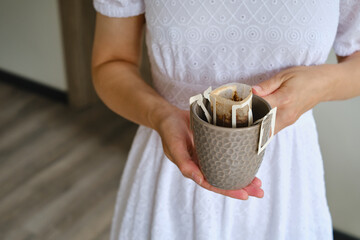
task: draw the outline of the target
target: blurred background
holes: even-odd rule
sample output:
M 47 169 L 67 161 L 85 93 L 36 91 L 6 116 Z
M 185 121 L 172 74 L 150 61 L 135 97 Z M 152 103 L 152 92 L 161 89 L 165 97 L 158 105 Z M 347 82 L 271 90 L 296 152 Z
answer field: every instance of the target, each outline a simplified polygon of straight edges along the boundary
M 31 0 L 1 0 L 0 5 L 0 239 L 10 240 L 31 239 L 78 239 L 83 240 L 108 239 L 117 189 L 128 151 L 137 126 L 114 114 L 103 105 L 96 96 L 91 83 L 90 60 L 95 18 L 91 0 Z M 358 179 L 360 167 L 359 141 L 360 97 L 347 101 L 323 103 L 317 106 L 314 111 L 319 133 L 319 138 L 324 160 L 327 195 L 333 220 L 335 239 L 360 239 L 360 189 Z M 147 82 L 151 82 L 148 62 L 145 49 L 141 73 Z M 336 63 L 336 57 L 331 53 L 327 63 Z

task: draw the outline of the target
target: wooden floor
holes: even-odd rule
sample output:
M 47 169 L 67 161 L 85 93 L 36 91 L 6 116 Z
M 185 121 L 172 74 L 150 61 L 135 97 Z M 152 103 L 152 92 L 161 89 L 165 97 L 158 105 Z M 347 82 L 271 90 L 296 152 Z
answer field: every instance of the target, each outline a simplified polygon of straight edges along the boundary
M 108 239 L 117 190 L 128 151 L 137 126 L 122 119 L 100 104 L 80 111 L 72 110 L 63 103 L 8 85 L 0 81 L 0 240 L 7 240 L 63 240 L 97 240 Z

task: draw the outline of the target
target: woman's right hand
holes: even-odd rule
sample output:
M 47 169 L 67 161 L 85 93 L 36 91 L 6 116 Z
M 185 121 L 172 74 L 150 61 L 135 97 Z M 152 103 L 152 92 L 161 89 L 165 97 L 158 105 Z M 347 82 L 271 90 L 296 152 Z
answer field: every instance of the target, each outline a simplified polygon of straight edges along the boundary
M 197 158 L 194 150 L 193 135 L 190 126 L 190 116 L 189 111 L 181 110 L 175 107 L 171 107 L 171 110 L 160 110 L 168 112 L 160 115 L 164 116 L 158 121 L 155 128 L 161 137 L 163 148 L 166 155 L 180 170 L 184 177 L 190 178 L 202 187 L 206 189 L 220 194 L 234 198 L 244 200 L 248 199 L 248 196 L 252 196 L 262 198 L 264 194 L 263 190 L 261 188 L 261 180 L 255 177 L 253 181 L 245 188 L 237 190 L 225 190 L 214 187 L 207 182 L 199 168 L 197 162 Z

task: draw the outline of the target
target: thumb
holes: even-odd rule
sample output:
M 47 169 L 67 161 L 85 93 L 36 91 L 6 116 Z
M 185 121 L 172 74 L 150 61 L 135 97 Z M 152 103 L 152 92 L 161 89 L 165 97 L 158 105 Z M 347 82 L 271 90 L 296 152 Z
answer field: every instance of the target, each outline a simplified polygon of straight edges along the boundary
M 256 85 L 252 87 L 253 91 L 253 93 L 261 97 L 267 96 L 268 95 L 272 93 L 278 89 L 284 81 L 284 80 L 285 79 L 278 74 L 271 78 Z
M 271 108 L 278 107 L 279 105 L 279 98 L 282 96 L 278 93 L 280 92 L 276 92 L 272 94 L 267 95 L 262 98 L 269 103 L 271 107 Z

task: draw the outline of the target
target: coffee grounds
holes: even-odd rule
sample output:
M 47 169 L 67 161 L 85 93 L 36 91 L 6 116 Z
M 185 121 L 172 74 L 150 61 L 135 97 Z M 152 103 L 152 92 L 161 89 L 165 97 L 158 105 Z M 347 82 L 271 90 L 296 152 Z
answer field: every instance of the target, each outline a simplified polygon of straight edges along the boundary
M 234 101 L 242 101 L 243 99 L 238 96 L 237 91 L 234 91 L 234 94 L 231 100 Z

